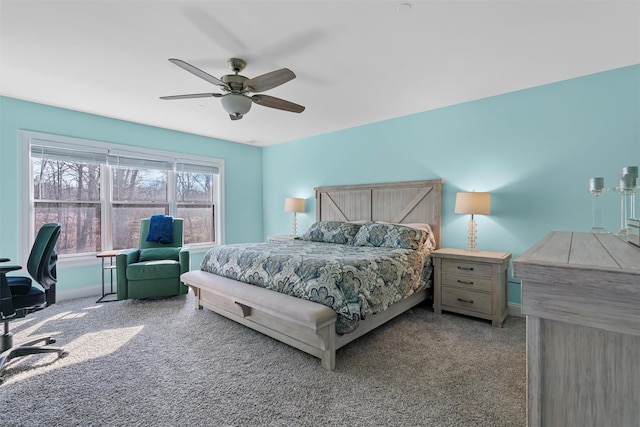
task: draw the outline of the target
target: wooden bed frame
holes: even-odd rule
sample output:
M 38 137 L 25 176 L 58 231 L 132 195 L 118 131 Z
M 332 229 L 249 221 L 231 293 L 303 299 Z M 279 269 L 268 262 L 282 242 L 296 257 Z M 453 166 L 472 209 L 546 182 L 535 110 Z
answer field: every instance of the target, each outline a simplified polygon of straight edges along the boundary
M 321 304 L 297 298 L 195 269 L 182 275 L 182 281 L 195 292 L 197 309 L 206 308 L 319 358 L 323 367 L 329 370 L 335 369 L 335 353 L 338 349 L 425 300 L 428 292 L 422 291 L 394 304 L 385 311 L 368 317 L 360 322 L 357 329 L 349 334 L 339 335 L 335 332 L 336 313 L 328 307 Z M 437 249 L 441 245 L 441 227 L 442 180 L 431 180 L 365 185 L 353 185 L 315 188 L 316 198 L 316 220 L 321 221 L 339 220 L 344 221 L 368 220 L 401 223 L 429 223 L 434 233 Z

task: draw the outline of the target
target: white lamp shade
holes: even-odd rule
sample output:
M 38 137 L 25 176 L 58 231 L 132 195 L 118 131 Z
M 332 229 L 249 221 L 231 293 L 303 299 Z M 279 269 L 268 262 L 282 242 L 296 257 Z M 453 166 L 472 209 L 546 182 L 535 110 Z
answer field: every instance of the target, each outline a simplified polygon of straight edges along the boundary
M 462 214 L 469 214 L 490 215 L 490 192 L 459 192 L 456 194 L 455 213 Z
M 287 198 L 285 201 L 285 206 L 284 211 L 287 212 L 291 212 L 304 213 L 305 211 L 305 200 L 301 198 Z
M 252 103 L 251 99 L 245 96 L 236 94 L 229 94 L 221 98 L 221 102 L 224 109 L 230 114 L 246 114 L 250 110 Z

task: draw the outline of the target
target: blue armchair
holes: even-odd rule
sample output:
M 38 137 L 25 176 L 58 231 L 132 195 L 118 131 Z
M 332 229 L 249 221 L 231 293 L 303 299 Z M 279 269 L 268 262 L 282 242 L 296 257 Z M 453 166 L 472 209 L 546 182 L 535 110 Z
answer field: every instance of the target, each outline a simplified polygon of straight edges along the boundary
M 187 293 L 188 289 L 180 280 L 180 275 L 189 271 L 189 252 L 187 248 L 183 248 L 183 219 L 173 218 L 173 241 L 169 243 L 162 243 L 158 241 L 146 241 L 150 228 L 150 218 L 141 220 L 139 243 L 139 248 L 122 252 L 116 256 L 117 294 L 118 300 L 153 298 L 174 296 Z

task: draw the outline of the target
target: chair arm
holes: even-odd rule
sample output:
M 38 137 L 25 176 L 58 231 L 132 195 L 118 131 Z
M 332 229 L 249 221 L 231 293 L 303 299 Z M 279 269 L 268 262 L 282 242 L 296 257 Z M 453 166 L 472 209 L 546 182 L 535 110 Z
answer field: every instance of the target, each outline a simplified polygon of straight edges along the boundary
M 116 255 L 116 268 L 117 290 L 117 296 L 118 300 L 124 300 L 128 298 L 128 282 L 126 276 L 127 265 L 138 262 L 140 254 L 140 249 L 132 249 L 121 252 Z
M 22 266 L 14 265 L 12 266 L 0 266 L 0 274 L 5 274 L 9 272 L 18 270 L 22 269 Z
M 6 272 L 21 269 L 21 266 L 10 266 L 8 267 L 4 267 L 0 269 L 0 319 L 4 320 L 15 316 L 15 310 L 12 303 L 13 296 L 9 287 L 8 282 L 6 276 Z M 1 261 L 3 262 L 10 261 L 7 258 L 6 261 Z
M 190 255 L 189 248 L 182 248 L 179 253 L 180 273 L 181 274 L 182 274 L 189 271 L 190 269 Z

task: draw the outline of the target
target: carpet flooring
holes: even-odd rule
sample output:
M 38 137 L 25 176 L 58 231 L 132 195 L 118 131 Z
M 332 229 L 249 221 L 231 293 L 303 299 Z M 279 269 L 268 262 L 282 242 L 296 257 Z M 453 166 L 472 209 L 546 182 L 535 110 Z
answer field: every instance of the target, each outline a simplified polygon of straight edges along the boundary
M 159 300 L 95 303 L 95 297 L 64 301 L 10 324 L 17 343 L 51 333 L 70 354 L 61 360 L 54 355 L 28 356 L 12 360 L 2 374 L 5 383 L 0 387 L 0 426 L 442 426 L 525 426 L 525 319 L 510 316 L 501 329 L 491 327 L 489 322 L 451 314 L 435 315 L 430 307 L 418 306 L 336 352 L 336 371 L 325 371 L 315 358 L 207 310 L 196 310 L 192 293 L 178 297 Z

